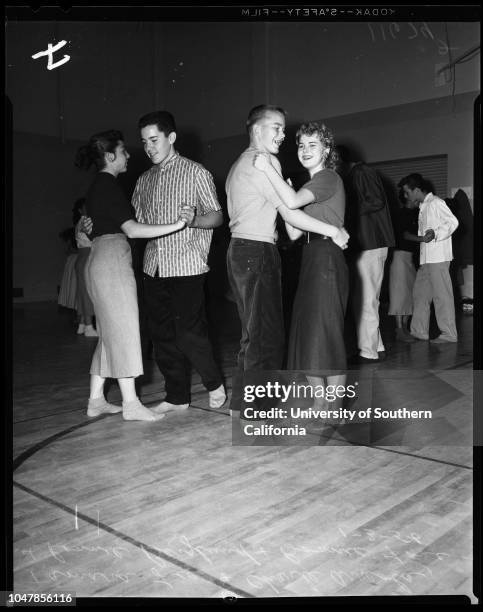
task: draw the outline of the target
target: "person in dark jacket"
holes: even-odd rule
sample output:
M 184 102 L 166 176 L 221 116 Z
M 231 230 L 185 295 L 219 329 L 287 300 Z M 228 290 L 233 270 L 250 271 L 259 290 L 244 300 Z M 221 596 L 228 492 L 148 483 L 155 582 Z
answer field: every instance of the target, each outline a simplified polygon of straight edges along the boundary
M 405 197 L 404 192 L 400 188 L 399 195 L 400 208 L 394 213 L 393 224 L 396 236 L 396 246 L 393 253 L 389 271 L 389 296 L 390 300 L 388 314 L 395 317 L 396 329 L 396 340 L 407 343 L 413 343 L 417 340 L 412 337 L 408 330 L 409 320 L 413 312 L 413 289 L 416 276 L 416 264 L 419 260 L 418 213 L 418 205 Z
M 395 238 L 387 199 L 381 179 L 373 168 L 358 159 L 357 155 L 344 146 L 338 146 L 338 153 L 342 162 L 341 171 L 344 177 L 347 197 L 346 226 L 351 238 L 349 248 L 353 255 L 354 269 L 354 284 L 352 300 L 356 326 L 359 354 L 356 360 L 361 363 L 369 363 L 378 362 L 385 349 L 379 329 L 379 299 L 384 272 L 384 268 L 388 253 L 388 248 L 395 246 Z
M 470 202 L 467 195 L 464 190 L 460 188 L 456 192 L 452 198 L 445 198 L 446 203 L 458 221 L 459 225 L 452 236 L 452 243 L 454 256 L 452 273 L 454 277 L 454 284 L 457 289 L 457 298 L 463 311 L 468 314 L 472 314 L 473 308 L 473 214 Z

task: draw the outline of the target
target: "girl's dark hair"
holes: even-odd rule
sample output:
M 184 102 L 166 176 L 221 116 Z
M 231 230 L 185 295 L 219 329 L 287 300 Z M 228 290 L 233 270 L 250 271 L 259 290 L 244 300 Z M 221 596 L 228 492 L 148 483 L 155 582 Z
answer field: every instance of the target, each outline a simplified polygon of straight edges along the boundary
M 118 145 L 120 141 L 124 141 L 122 133 L 118 130 L 109 130 L 92 135 L 87 144 L 80 147 L 77 152 L 75 160 L 75 165 L 80 168 L 87 170 L 94 164 L 97 170 L 102 170 L 105 166 L 104 154 L 107 152 L 113 153 Z
M 309 122 L 301 125 L 296 133 L 296 142 L 298 145 L 302 135 L 306 135 L 310 136 L 315 134 L 325 148 L 330 149 L 325 161 L 325 167 L 333 169 L 337 169 L 339 162 L 339 156 L 335 147 L 333 132 L 322 122 Z

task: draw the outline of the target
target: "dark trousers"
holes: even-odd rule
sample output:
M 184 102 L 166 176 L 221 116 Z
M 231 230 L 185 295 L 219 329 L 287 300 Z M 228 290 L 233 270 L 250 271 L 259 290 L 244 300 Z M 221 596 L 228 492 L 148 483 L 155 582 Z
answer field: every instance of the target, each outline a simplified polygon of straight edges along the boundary
M 189 403 L 190 399 L 192 364 L 199 373 L 204 386 L 211 392 L 222 384 L 221 374 L 215 362 L 211 345 L 208 335 L 205 308 L 204 290 L 205 274 L 190 276 L 165 278 L 151 277 L 144 274 L 144 293 L 149 331 L 153 345 L 155 360 L 165 379 L 166 401 L 175 404 Z
M 282 367 L 284 343 L 284 330 L 281 285 L 281 260 L 276 246 L 270 243 L 232 237 L 227 254 L 227 264 L 228 278 L 235 297 L 241 324 L 242 334 L 238 359 L 238 373 L 234 375 L 231 410 L 239 410 L 242 395 L 243 373 L 249 370 L 278 370 Z

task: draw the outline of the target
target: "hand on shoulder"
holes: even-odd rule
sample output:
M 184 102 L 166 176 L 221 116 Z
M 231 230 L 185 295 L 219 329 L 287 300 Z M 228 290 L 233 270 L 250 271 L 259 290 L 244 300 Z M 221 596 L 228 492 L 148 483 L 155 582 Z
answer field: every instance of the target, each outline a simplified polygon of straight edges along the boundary
M 254 167 L 262 171 L 268 170 L 271 166 L 271 162 L 270 157 L 267 153 L 258 152 L 254 154 L 253 163 Z

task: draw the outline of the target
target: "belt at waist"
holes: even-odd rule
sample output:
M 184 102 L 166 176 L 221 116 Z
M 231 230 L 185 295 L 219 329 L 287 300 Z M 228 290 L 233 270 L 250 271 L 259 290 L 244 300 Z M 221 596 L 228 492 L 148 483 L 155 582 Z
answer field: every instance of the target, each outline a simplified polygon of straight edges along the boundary
M 306 242 L 309 243 L 315 240 L 320 239 L 324 240 L 328 240 L 331 238 L 328 236 L 322 235 L 317 233 L 309 232 L 307 232 L 306 237 Z

